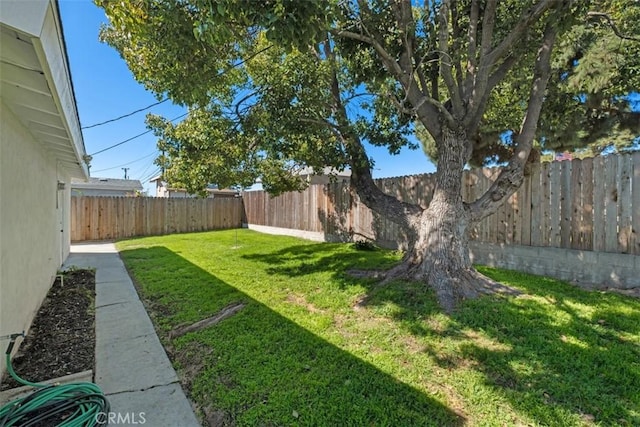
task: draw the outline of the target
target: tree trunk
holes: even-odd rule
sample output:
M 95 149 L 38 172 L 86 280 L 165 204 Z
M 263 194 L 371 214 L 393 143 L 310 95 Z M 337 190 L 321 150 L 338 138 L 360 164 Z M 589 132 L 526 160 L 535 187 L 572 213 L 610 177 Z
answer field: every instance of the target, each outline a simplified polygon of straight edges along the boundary
M 463 201 L 461 191 L 463 169 L 469 154 L 467 138 L 465 132 L 454 132 L 449 130 L 444 132 L 438 147 L 439 156 L 435 190 L 430 206 L 411 221 L 416 238 L 412 243 L 401 265 L 390 271 L 387 280 L 399 277 L 422 281 L 435 290 L 439 303 L 447 312 L 451 312 L 461 300 L 476 297 L 483 293 L 498 291 L 507 289 L 477 272 L 472 266 L 469 255 L 468 236 L 468 229 L 471 219 L 470 211 Z
M 442 197 L 447 195 L 453 196 L 455 190 L 448 188 L 442 190 L 440 194 L 433 199 L 428 209 L 424 211 L 419 220 L 418 238 L 413 248 L 404 261 L 407 265 L 407 275 L 410 279 L 425 281 L 427 285 L 434 289 L 440 305 L 448 312 L 452 311 L 461 300 L 477 297 L 482 290 L 486 288 L 489 280 L 475 271 L 470 261 L 467 231 L 469 222 L 468 215 L 462 202 L 459 197 Z

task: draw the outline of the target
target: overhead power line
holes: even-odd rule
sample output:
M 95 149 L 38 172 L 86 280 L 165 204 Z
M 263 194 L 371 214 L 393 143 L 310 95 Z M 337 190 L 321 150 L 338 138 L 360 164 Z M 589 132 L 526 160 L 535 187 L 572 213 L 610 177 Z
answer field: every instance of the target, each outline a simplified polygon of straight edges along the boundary
M 122 164 L 112 167 L 102 169 L 93 171 L 91 172 L 96 173 L 111 170 L 116 169 L 120 167 L 127 166 L 154 155 L 158 153 L 158 150 L 154 150 L 154 151 L 144 156 L 126 163 Z
M 142 136 L 151 132 L 153 130 L 148 130 L 144 132 L 115 144 L 93 153 L 90 155 L 93 156 L 102 153 L 116 147 L 121 145 L 127 142 L 129 142 Z M 170 120 L 172 122 L 181 118 L 187 115 L 189 113 L 188 112 Z
M 139 175 L 140 180 L 142 181 L 142 178 L 147 175 L 145 175 L 149 169 L 150 168 L 155 165 L 155 159 L 149 163 Z
M 221 72 L 217 77 L 222 76 L 233 69 L 238 67 L 242 65 L 250 60 L 254 58 L 258 55 L 272 48 L 274 45 L 269 45 L 265 47 L 252 54 L 248 57 L 234 64 Z M 98 126 L 107 123 L 115 121 L 131 115 L 167 101 L 169 98 L 164 99 L 164 100 L 144 108 L 122 116 L 100 123 L 85 127 L 82 127 L 82 129 L 86 129 Z M 116 147 L 151 132 L 151 130 L 147 131 L 133 137 L 91 154 L 93 156 L 101 153 Z M 176 120 L 185 116 L 189 113 L 188 112 L 184 114 L 171 120 L 172 121 Z
M 152 171 L 152 173 L 145 175 L 147 176 L 142 176 L 140 179 L 141 182 L 145 183 L 149 181 L 152 178 L 160 174 L 161 173 L 161 169 L 159 166 Z
M 127 114 L 111 119 L 98 123 L 87 126 L 81 127 L 81 129 L 88 129 L 103 125 L 109 123 L 114 122 L 133 115 L 140 112 L 144 111 L 153 107 L 161 104 L 169 100 L 169 98 L 166 98 L 163 100 L 155 103 Z M 231 70 L 240 66 L 252 59 L 258 55 L 273 47 L 273 45 L 269 45 L 263 48 L 252 54 L 248 57 L 234 64 L 221 72 L 217 77 L 219 77 L 225 74 Z
M 111 119 L 98 123 L 87 126 L 82 127 L 81 129 L 88 129 L 96 127 L 113 122 L 120 120 L 138 113 L 149 109 L 153 107 L 161 104 L 169 100 L 169 98 L 166 98 L 163 100 L 155 103 L 127 114 Z

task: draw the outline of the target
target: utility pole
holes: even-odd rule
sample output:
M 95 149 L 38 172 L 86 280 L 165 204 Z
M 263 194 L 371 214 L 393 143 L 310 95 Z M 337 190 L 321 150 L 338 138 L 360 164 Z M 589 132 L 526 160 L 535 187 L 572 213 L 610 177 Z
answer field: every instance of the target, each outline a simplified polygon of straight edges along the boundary
M 124 178 L 125 180 L 128 179 L 127 172 L 130 168 L 121 168 L 124 172 Z

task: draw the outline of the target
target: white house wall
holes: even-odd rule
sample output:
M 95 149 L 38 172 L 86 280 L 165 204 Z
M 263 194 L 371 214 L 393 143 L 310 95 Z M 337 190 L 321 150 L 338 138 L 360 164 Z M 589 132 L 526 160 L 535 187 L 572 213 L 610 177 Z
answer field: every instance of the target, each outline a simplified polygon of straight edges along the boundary
M 0 98 L 0 193 L 2 197 L 0 204 L 0 303 L 0 335 L 28 330 L 31 322 L 55 278 L 57 270 L 68 254 L 70 237 L 69 231 L 70 179 L 65 171 L 21 123 Z M 5 369 L 4 356 L 0 361 L 0 373 Z M 66 183 L 64 190 L 58 190 L 58 182 Z

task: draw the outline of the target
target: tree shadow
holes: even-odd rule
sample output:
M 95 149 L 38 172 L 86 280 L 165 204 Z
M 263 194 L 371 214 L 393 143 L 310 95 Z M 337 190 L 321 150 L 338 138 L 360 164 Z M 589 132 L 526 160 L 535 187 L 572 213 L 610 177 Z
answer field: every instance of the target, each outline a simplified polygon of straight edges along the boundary
M 286 425 L 461 425 L 466 420 L 442 403 L 330 343 L 165 247 L 125 249 L 120 254 L 134 278 L 162 339 L 181 375 L 190 374 L 186 386 L 192 398 L 198 402 L 211 422 L 223 424 L 262 425 L 283 425 L 282 420 L 290 420 Z M 194 322 L 211 316 L 229 303 L 242 301 L 247 305 L 238 313 L 214 326 L 170 341 L 167 333 L 180 324 Z M 260 260 L 274 264 L 277 274 L 292 274 L 278 260 L 292 257 L 302 265 L 305 256 L 323 250 L 312 245 L 289 248 Z M 326 257 L 323 268 L 343 269 L 354 260 Z M 302 266 L 297 274 L 305 274 Z
M 380 271 L 389 269 L 399 261 L 398 256 L 392 252 L 381 250 L 368 251 L 356 250 L 353 246 L 339 243 L 323 243 L 308 245 L 294 245 L 273 252 L 256 254 L 244 254 L 241 258 L 264 264 L 266 272 L 272 275 L 280 275 L 290 277 L 296 277 L 310 275 L 322 272 L 331 272 L 332 277 L 343 287 L 358 285 L 364 285 L 371 289 L 376 287 L 377 279 L 359 279 L 348 274 L 348 270 L 371 270 Z
M 399 307 L 390 315 L 401 327 L 426 343 L 423 350 L 443 369 L 471 369 L 482 374 L 487 385 L 509 402 L 514 409 L 529 416 L 542 425 L 571 425 L 595 422 L 605 425 L 640 425 L 640 301 L 613 293 L 589 292 L 557 280 L 516 272 L 479 267 L 480 271 L 493 279 L 516 287 L 525 292 L 519 297 L 494 295 L 466 302 L 450 317 L 444 329 L 434 328 L 424 320 L 440 312 L 433 293 L 421 283 L 400 283 L 373 290 L 366 306 L 376 308 L 390 303 Z
M 480 270 L 495 280 L 507 282 L 525 291 L 521 297 L 503 299 L 499 304 L 488 298 L 470 302 L 453 316 L 457 330 L 479 330 L 501 345 L 499 349 L 468 343 L 461 348 L 462 356 L 474 361 L 474 367 L 483 373 L 487 384 L 501 392 L 515 408 L 528 414 L 543 425 L 567 425 L 572 415 L 586 422 L 594 421 L 606 425 L 640 425 L 640 395 L 638 387 L 640 383 L 640 347 L 637 342 L 640 322 L 640 302 L 619 295 L 583 291 L 571 285 L 542 277 L 485 268 Z
M 524 292 L 520 297 L 490 296 L 467 302 L 449 318 L 445 329 L 434 328 L 424 320 L 441 313 L 433 292 L 421 283 L 394 282 L 386 286 L 379 286 L 375 280 L 355 279 L 344 272 L 350 269 L 374 269 L 381 266 L 388 268 L 396 259 L 383 252 L 346 251 L 336 254 L 335 245 L 319 244 L 308 246 L 294 246 L 266 254 L 248 256 L 255 261 L 261 260 L 272 275 L 302 276 L 322 271 L 330 271 L 343 287 L 364 286 L 368 296 L 365 306 L 375 312 L 389 305 L 394 307 L 393 311 L 384 313 L 400 327 L 425 343 L 423 351 L 443 369 L 470 368 L 482 374 L 487 385 L 502 396 L 516 410 L 529 416 L 541 424 L 560 425 L 594 421 L 610 425 L 640 425 L 640 397 L 637 386 L 640 382 L 640 301 L 613 293 L 588 292 L 557 280 L 509 271 L 479 267 L 479 271 L 498 281 L 515 287 Z M 445 351 L 437 342 L 443 340 L 455 342 L 455 350 Z
M 487 388 L 518 412 L 543 425 L 575 425 L 594 421 L 603 425 L 640 425 L 640 396 L 637 385 L 640 381 L 640 301 L 616 294 L 588 292 L 552 279 L 508 271 L 478 267 L 481 272 L 496 280 L 518 288 L 524 292 L 519 297 L 493 295 L 464 303 L 450 318 L 442 313 L 432 292 L 422 283 L 395 282 L 381 288 L 374 280 L 356 279 L 345 273 L 349 269 L 377 269 L 390 267 L 399 258 L 386 251 L 357 251 L 349 245 L 324 243 L 296 245 L 239 256 L 262 264 L 275 281 L 278 275 L 301 278 L 317 273 L 329 274 L 342 288 L 363 287 L 368 295 L 364 316 L 385 316 L 420 342 L 420 349 L 442 369 L 481 376 Z M 280 348 L 269 357 L 288 359 L 299 353 L 303 362 L 288 361 L 277 368 L 302 373 L 316 384 L 305 398 L 312 402 L 320 396 L 328 400 L 330 390 L 335 384 L 344 402 L 333 408 L 322 403 L 313 403 L 313 410 L 342 425 L 339 412 L 353 410 L 352 405 L 367 405 L 351 395 L 351 385 L 368 388 L 367 383 L 355 380 L 342 369 L 343 365 L 362 373 L 358 377 L 380 375 L 376 368 L 338 349 L 257 302 L 244 299 L 265 321 L 258 324 L 248 317 L 242 325 L 244 332 L 236 339 L 237 332 L 229 331 L 220 336 L 242 348 L 247 341 L 256 347 L 238 357 L 238 362 L 251 366 L 251 358 L 258 357 L 266 339 L 263 330 L 275 331 Z M 178 311 L 190 313 L 187 320 L 170 313 L 163 315 L 159 323 L 168 322 L 170 328 L 181 322 L 200 320 L 229 303 L 247 296 L 164 248 L 124 251 L 144 262 L 151 261 L 141 272 L 161 268 L 171 282 L 180 282 L 180 291 L 171 290 L 168 298 L 162 289 L 151 291 L 164 307 L 176 307 L 175 300 L 182 301 Z M 393 418 L 394 424 L 405 425 L 428 419 L 415 414 L 430 407 L 431 401 L 413 388 L 396 384 L 400 394 L 386 409 L 399 405 L 399 412 L 414 414 L 407 418 Z M 422 423 L 448 425 L 463 421 L 448 408 L 438 407 L 439 420 Z M 366 411 L 367 420 L 380 420 L 382 415 L 374 409 L 388 397 L 376 396 Z M 223 378 L 225 372 L 217 368 L 215 356 L 210 356 L 207 374 Z M 397 380 L 383 375 L 376 387 L 388 390 Z M 423 409 L 402 406 L 417 393 Z M 210 301 L 211 307 L 204 312 L 193 312 L 193 306 L 203 307 L 202 300 Z M 203 391 L 206 385 L 199 385 L 195 392 L 220 396 L 221 391 Z M 273 368 L 258 368 L 259 376 L 266 376 Z M 282 383 L 292 388 L 297 380 L 288 378 Z M 354 412 L 352 420 L 354 424 L 362 412 Z M 327 383 L 323 375 L 335 378 Z M 316 364 L 325 374 L 314 371 Z M 255 419 L 266 420 L 270 418 L 260 415 Z M 267 380 L 259 386 L 269 388 Z M 269 380 L 280 383 L 274 375 Z M 208 287 L 217 289 L 212 295 Z M 223 330 L 222 323 L 215 333 Z

